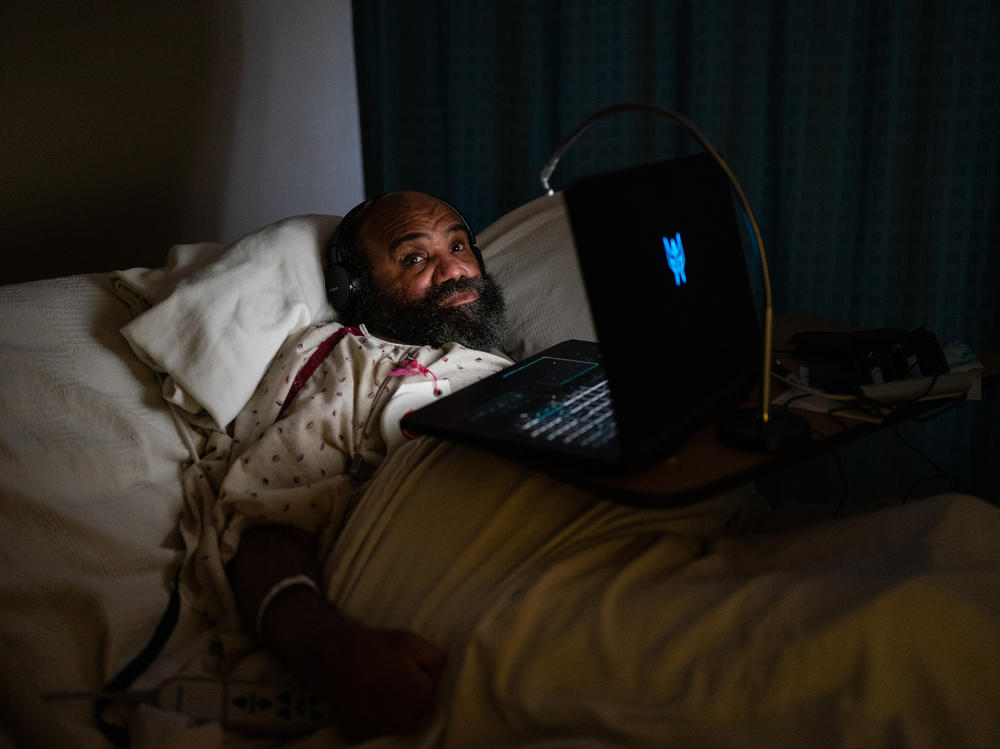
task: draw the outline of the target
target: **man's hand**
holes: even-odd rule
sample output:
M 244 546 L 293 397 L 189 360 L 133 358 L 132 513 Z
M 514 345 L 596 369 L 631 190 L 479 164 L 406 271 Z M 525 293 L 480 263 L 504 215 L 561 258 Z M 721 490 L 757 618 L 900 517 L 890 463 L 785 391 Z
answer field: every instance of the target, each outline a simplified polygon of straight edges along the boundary
M 265 612 L 258 636 L 289 665 L 293 672 L 328 702 L 335 722 L 347 740 L 358 741 L 382 735 L 411 732 L 433 710 L 435 688 L 444 663 L 444 652 L 412 632 L 371 628 L 340 613 L 326 598 L 306 586 L 292 586 L 278 592 Z M 304 573 L 318 580 L 314 538 L 285 528 L 259 527 L 245 532 L 237 554 L 227 568 L 244 621 L 253 628 L 261 601 L 271 586 L 285 577 Z
M 338 615 L 338 620 L 318 653 L 306 668 L 305 678 L 315 690 L 326 698 L 332 709 L 335 721 L 346 739 L 358 741 L 385 734 L 410 733 L 433 711 L 436 685 L 444 663 L 444 653 L 430 643 L 412 632 L 371 628 L 349 618 Z
M 418 635 L 407 631 L 372 628 L 342 614 L 312 590 L 300 587 L 287 590 L 276 600 L 274 610 L 265 618 L 262 637 L 291 667 L 307 686 L 326 699 L 334 721 L 347 740 L 358 741 L 386 734 L 409 733 L 433 710 L 436 685 L 444 663 L 444 653 Z

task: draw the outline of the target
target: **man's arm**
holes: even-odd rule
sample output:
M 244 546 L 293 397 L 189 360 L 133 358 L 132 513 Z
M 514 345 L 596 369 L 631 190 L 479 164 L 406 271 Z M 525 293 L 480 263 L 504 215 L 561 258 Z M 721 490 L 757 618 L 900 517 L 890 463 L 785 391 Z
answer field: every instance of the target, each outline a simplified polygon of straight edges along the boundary
M 421 719 L 433 709 L 435 684 L 443 666 L 444 653 L 412 632 L 369 628 L 339 612 L 325 597 L 306 585 L 294 585 L 280 590 L 269 603 L 260 622 L 259 638 L 286 662 L 298 677 L 326 698 L 339 728 L 350 741 L 391 733 L 406 733 L 416 728 Z M 259 607 L 275 585 L 288 578 L 304 574 L 319 584 L 315 535 L 280 526 L 259 526 L 243 533 L 238 551 L 226 568 L 245 627 L 256 630 Z

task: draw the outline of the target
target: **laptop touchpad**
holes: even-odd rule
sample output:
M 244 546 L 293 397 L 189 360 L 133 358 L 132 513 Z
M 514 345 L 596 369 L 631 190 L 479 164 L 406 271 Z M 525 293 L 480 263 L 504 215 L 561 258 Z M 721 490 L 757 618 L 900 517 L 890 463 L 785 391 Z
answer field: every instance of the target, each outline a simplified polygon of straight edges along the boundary
M 547 386 L 561 386 L 569 383 L 596 367 L 597 362 L 545 356 L 512 370 L 508 370 L 503 377 L 509 382 L 527 385 L 531 384 Z

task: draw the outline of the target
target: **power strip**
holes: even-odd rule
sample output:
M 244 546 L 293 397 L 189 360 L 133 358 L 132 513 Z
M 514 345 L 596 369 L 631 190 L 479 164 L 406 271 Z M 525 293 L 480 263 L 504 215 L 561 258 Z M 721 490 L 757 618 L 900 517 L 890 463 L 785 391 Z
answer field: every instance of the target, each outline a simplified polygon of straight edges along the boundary
M 168 679 L 152 692 L 152 702 L 161 708 L 185 714 L 199 722 L 218 722 L 226 729 L 252 735 L 296 736 L 310 733 L 330 723 L 330 718 L 325 702 L 315 694 L 293 687 L 200 678 L 178 677 Z
M 973 385 L 973 375 L 963 372 L 938 375 L 937 378 L 930 377 L 893 381 L 887 383 L 862 385 L 860 389 L 862 394 L 867 400 L 883 404 L 897 404 L 964 393 L 968 392 Z

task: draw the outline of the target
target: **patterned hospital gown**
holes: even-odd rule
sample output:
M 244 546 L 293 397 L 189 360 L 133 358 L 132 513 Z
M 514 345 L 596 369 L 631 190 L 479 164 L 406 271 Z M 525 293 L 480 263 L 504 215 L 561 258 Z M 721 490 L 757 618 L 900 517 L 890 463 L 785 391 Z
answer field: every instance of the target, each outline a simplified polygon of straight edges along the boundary
M 194 606 L 222 624 L 240 625 L 223 567 L 235 553 L 243 530 L 258 524 L 284 524 L 321 535 L 321 548 L 334 540 L 365 482 L 391 452 L 407 440 L 397 422 L 405 412 L 509 366 L 509 359 L 451 343 L 439 348 L 389 343 L 360 330 L 329 323 L 310 326 L 289 338 L 278 352 L 250 401 L 233 423 L 229 434 L 213 434 L 201 465 L 193 467 L 185 478 L 188 510 L 180 526 L 191 553 L 185 563 L 181 586 Z M 303 383 L 301 374 L 309 359 L 320 363 Z M 348 475 L 353 461 L 364 463 L 355 481 Z

